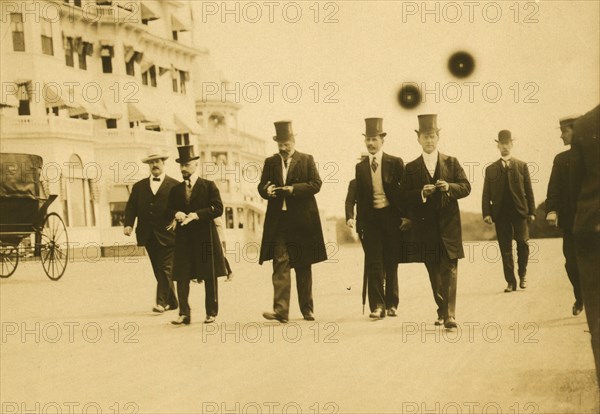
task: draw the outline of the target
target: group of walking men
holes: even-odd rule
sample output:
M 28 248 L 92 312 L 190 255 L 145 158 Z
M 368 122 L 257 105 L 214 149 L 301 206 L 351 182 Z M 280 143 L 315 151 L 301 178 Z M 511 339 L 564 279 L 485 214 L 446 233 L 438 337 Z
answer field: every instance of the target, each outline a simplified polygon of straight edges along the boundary
M 457 263 L 464 255 L 458 200 L 471 194 L 471 185 L 459 161 L 437 150 L 440 137 L 436 114 L 418 115 L 417 141 L 422 148 L 422 155 L 407 164 L 400 158 L 382 152 L 386 135 L 381 118 L 366 118 L 364 140 L 367 151 L 358 164 L 346 198 L 346 217 L 348 226 L 356 228 L 364 250 L 363 306 L 368 293 L 371 319 L 397 316 L 399 300 L 398 263 L 423 262 L 427 270 L 437 310 L 435 324 L 456 329 Z M 223 205 L 216 184 L 198 176 L 198 158 L 192 145 L 178 147 L 180 168 L 184 181 L 180 182 L 164 174 L 165 153 L 156 150 L 143 160 L 150 168 L 150 176 L 134 184 L 126 209 L 124 233 L 129 236 L 137 217 L 136 235 L 138 244 L 146 247 L 157 282 L 156 304 L 152 310 L 159 313 L 179 307 L 179 318 L 171 323 L 190 324 L 189 288 L 191 280 L 204 280 L 206 323 L 214 322 L 218 312 L 218 277 L 231 274 L 214 220 L 223 214 Z M 325 261 L 327 257 L 315 194 L 320 191 L 322 183 L 312 156 L 295 150 L 295 138 L 290 120 L 275 122 L 278 153 L 265 160 L 258 192 L 268 202 L 259 262 L 273 260 L 272 282 L 274 289 L 273 310 L 263 314 L 265 319 L 288 322 L 291 285 L 291 268 L 295 270 L 299 304 L 304 320 L 314 320 L 311 264 Z M 574 316 L 582 311 L 585 303 L 597 365 L 600 322 L 598 314 L 598 263 L 600 224 L 598 179 L 600 175 L 598 158 L 598 112 L 598 107 L 581 118 L 569 117 L 560 120 L 561 137 L 565 145 L 574 147 L 556 156 L 548 188 L 546 207 L 548 224 L 562 228 L 567 272 L 575 293 Z M 512 156 L 513 140 L 510 130 L 501 130 L 496 141 L 501 158 L 486 168 L 482 202 L 483 221 L 488 224 L 494 224 L 501 252 L 507 293 L 527 287 L 529 223 L 535 219 L 535 205 L 528 165 Z M 517 243 L 517 285 L 512 249 L 512 239 Z M 177 295 L 172 281 L 177 281 Z

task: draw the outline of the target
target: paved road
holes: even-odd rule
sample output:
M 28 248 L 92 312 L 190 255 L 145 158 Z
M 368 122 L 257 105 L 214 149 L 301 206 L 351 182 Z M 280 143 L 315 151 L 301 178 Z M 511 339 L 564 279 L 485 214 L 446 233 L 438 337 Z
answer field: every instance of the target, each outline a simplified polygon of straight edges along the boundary
M 435 308 L 424 266 L 416 264 L 400 266 L 401 315 L 375 322 L 362 315 L 360 302 L 362 250 L 347 246 L 332 254 L 332 262 L 314 266 L 314 288 L 317 322 L 304 322 L 295 303 L 287 326 L 269 324 L 260 317 L 271 305 L 270 265 L 258 266 L 250 249 L 246 259 L 231 257 L 236 275 L 234 282 L 220 284 L 221 311 L 216 325 L 203 326 L 203 286 L 192 286 L 192 325 L 183 328 L 170 325 L 174 312 L 157 315 L 150 312 L 155 287 L 147 257 L 69 263 L 66 275 L 58 283 L 47 280 L 39 263 L 24 263 L 10 279 L 0 281 L 0 305 L 2 328 L 0 363 L 0 396 L 3 412 L 49 412 L 160 413 L 222 412 L 394 413 L 453 412 L 552 413 L 599 413 L 598 392 L 585 316 L 571 317 L 572 293 L 563 267 L 559 240 L 534 241 L 528 289 L 506 295 L 496 244 L 468 244 L 468 257 L 460 262 L 457 314 L 461 329 L 451 334 L 434 326 Z

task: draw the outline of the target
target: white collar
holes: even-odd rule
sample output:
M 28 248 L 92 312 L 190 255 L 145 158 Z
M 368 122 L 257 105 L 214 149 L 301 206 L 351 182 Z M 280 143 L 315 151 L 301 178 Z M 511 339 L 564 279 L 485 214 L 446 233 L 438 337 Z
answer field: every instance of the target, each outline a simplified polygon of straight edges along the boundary
M 292 153 L 288 155 L 288 160 L 292 160 L 291 159 L 295 153 L 296 152 L 295 149 L 291 152 Z M 280 154 L 282 153 L 278 153 L 278 154 L 281 158 L 283 162 L 284 160 L 284 159 L 282 155 Z
M 437 149 L 432 152 L 432 153 L 429 154 L 425 152 L 422 153 L 422 158 L 423 156 L 424 161 L 429 162 L 437 162 L 437 161 L 439 157 L 439 152 Z
M 369 152 L 369 160 L 371 164 L 373 160 L 373 158 L 376 158 L 380 163 L 382 160 L 383 151 L 381 148 L 377 153 L 373 154 L 370 154 Z
M 198 178 L 197 172 L 194 172 L 190 177 L 189 179 L 191 187 L 193 187 L 195 184 L 199 177 Z
M 506 156 L 503 156 L 500 158 L 506 162 L 510 162 L 512 157 L 510 154 L 509 156 L 505 157 Z
M 155 181 L 152 179 L 156 178 L 159 178 L 160 182 L 164 181 L 166 175 L 167 174 L 163 172 L 162 174 L 157 177 L 154 177 L 151 173 L 150 176 L 150 181 Z

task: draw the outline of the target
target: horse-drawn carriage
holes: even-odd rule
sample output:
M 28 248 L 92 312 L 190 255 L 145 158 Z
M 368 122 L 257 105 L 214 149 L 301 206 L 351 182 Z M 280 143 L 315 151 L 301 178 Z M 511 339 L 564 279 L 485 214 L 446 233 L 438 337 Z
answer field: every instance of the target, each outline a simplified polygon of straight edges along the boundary
M 20 257 L 40 260 L 45 272 L 49 278 L 56 281 L 63 276 L 68 262 L 68 237 L 65 225 L 61 217 L 56 212 L 47 213 L 48 208 L 58 195 L 49 195 L 40 178 L 43 164 L 42 157 L 30 154 L 0 153 L 0 277 L 7 278 L 14 273 L 18 265 Z

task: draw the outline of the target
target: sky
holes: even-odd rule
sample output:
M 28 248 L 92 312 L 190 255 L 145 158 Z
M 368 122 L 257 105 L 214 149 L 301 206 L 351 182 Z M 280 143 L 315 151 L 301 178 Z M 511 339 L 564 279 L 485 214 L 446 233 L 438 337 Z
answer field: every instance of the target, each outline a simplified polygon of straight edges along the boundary
M 356 160 L 365 149 L 363 139 L 365 117 L 382 117 L 386 133 L 384 151 L 408 162 L 422 154 L 414 130 L 418 127 L 417 114 L 437 113 L 440 130 L 439 152 L 458 157 L 473 184 L 470 196 L 460 201 L 461 210 L 480 213 L 484 166 L 500 158 L 495 141 L 500 130 L 509 129 L 515 139 L 513 156 L 530 163 L 536 204 L 544 200 L 554 155 L 566 149 L 559 138 L 558 119 L 567 115 L 585 113 L 600 103 L 600 26 L 600 1 L 405 2 L 400 1 L 278 2 L 217 2 L 195 1 L 194 34 L 196 44 L 209 49 L 212 60 L 232 86 L 238 85 L 239 98 L 235 98 L 242 106 L 239 117 L 241 127 L 248 132 L 268 139 L 274 154 L 277 146 L 269 140 L 274 134 L 273 121 L 292 119 L 297 150 L 314 155 L 324 184 L 316 199 L 327 215 L 342 216 L 348 181 L 353 177 Z M 468 78 L 456 78 L 447 69 L 448 58 L 456 51 L 466 51 L 475 58 L 475 70 Z M 399 88 L 405 83 L 417 83 L 425 99 L 414 109 L 403 109 L 396 100 Z

